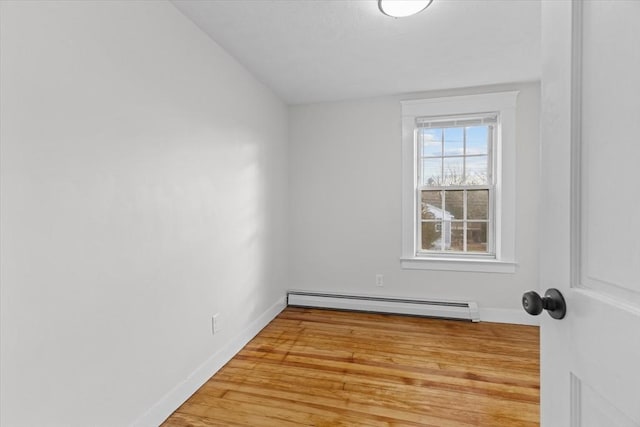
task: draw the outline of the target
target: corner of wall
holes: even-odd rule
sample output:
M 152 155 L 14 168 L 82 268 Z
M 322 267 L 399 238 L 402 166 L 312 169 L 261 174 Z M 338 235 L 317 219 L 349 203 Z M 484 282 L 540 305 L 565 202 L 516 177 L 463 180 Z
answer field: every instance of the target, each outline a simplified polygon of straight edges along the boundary
M 177 385 L 131 425 L 135 427 L 154 427 L 161 424 L 210 378 L 214 375 L 283 310 L 286 306 L 286 297 L 283 296 L 251 323 L 234 339 L 229 342 L 211 356 L 183 381 Z

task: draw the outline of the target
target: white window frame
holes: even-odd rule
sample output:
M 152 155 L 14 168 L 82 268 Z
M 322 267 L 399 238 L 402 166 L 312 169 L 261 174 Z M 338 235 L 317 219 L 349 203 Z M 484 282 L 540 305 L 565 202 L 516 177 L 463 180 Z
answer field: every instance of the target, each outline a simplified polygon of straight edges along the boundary
M 461 96 L 402 101 L 402 171 L 403 175 L 402 246 L 401 267 L 407 269 L 444 270 L 507 273 L 514 273 L 516 268 L 515 253 L 515 209 L 516 187 L 516 146 L 515 133 L 517 91 Z M 489 112 L 498 114 L 498 119 L 494 144 L 493 171 L 494 175 L 493 226 L 494 250 L 495 256 L 476 257 L 467 255 L 438 253 L 430 254 L 418 252 L 417 239 L 418 234 L 417 207 L 418 170 L 416 137 L 418 128 L 415 123 L 418 118 L 480 114 Z

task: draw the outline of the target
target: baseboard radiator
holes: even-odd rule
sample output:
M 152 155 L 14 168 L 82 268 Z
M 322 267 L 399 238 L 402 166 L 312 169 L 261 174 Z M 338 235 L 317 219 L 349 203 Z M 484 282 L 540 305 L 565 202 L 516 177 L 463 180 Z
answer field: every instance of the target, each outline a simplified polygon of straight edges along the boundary
M 320 293 L 300 291 L 287 291 L 287 305 L 291 306 L 347 310 L 383 313 L 400 314 L 430 317 L 467 320 L 479 323 L 479 315 L 477 303 L 473 302 L 407 299 L 373 296 Z

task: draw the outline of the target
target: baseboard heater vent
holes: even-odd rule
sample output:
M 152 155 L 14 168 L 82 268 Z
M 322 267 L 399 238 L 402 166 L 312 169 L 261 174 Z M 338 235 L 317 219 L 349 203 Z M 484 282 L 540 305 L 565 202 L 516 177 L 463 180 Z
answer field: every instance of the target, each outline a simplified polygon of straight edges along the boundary
M 478 307 L 475 302 L 406 299 L 371 296 L 331 294 L 297 291 L 288 291 L 287 296 L 287 305 L 292 306 L 375 312 L 455 319 L 469 320 L 475 322 L 479 321 Z

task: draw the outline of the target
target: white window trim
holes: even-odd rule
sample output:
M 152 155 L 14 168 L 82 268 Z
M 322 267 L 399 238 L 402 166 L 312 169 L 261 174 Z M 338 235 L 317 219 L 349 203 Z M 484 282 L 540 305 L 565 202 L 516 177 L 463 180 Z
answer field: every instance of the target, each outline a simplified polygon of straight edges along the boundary
M 515 260 L 516 150 L 515 130 L 516 120 L 516 103 L 518 91 L 473 95 L 402 101 L 402 198 L 403 202 L 402 215 L 402 246 L 401 267 L 407 269 L 442 270 L 511 273 L 515 272 L 517 264 Z M 415 194 L 417 173 L 415 134 L 416 128 L 416 118 L 423 117 L 470 114 L 496 112 L 500 115 L 495 146 L 495 259 L 482 259 L 470 257 L 416 255 L 416 231 L 417 223 L 415 217 L 417 211 Z

